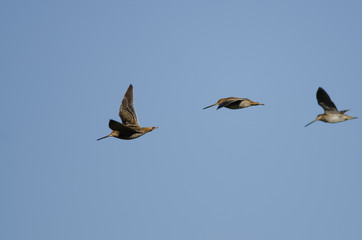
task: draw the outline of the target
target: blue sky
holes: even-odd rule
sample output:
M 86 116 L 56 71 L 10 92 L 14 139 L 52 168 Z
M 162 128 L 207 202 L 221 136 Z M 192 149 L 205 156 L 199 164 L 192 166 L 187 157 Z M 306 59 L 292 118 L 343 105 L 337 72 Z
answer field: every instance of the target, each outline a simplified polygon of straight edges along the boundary
M 1 197 L 0 238 L 6 240 L 41 239 L 122 239 L 135 240 L 154 239 L 161 240 L 206 239 L 333 240 L 362 238 L 362 176 L 361 119 L 335 124 L 317 123 L 303 127 L 323 111 L 314 97 L 319 86 L 323 87 L 340 110 L 351 109 L 349 115 L 361 117 L 362 59 L 361 1 L 149 1 L 9 1 L 0 3 L 0 62 L 1 70 L 0 181 Z M 96 139 L 109 133 L 108 119 L 118 119 L 118 108 L 130 83 L 134 86 L 135 106 L 141 126 L 160 127 L 136 140 L 127 141 L 111 138 L 97 142 Z M 265 105 L 235 111 L 226 109 L 202 109 L 221 98 L 230 96 L 250 98 Z

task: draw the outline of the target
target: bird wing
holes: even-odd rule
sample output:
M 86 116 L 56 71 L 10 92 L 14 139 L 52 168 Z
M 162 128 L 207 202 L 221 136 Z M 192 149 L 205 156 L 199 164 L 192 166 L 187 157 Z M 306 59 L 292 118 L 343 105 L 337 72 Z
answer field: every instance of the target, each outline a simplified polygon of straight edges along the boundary
M 231 97 L 229 98 L 228 98 L 223 102 L 220 104 L 219 105 L 217 109 L 228 106 L 228 105 L 233 104 L 233 103 L 238 104 L 246 99 L 241 98 Z
M 109 122 L 109 128 L 113 130 L 118 131 L 118 132 L 130 135 L 136 133 L 140 132 L 138 131 L 137 130 L 124 125 L 124 124 L 121 123 L 111 119 Z
M 119 111 L 119 115 L 121 119 L 123 124 L 128 125 L 132 125 L 139 126 L 139 125 L 136 113 L 134 106 L 133 87 L 131 83 L 125 94 L 120 107 Z
M 325 91 L 325 90 L 320 87 L 319 88 L 316 95 L 318 103 L 324 110 L 327 114 L 327 112 L 333 113 L 338 112 L 337 108 L 330 98 L 328 94 Z

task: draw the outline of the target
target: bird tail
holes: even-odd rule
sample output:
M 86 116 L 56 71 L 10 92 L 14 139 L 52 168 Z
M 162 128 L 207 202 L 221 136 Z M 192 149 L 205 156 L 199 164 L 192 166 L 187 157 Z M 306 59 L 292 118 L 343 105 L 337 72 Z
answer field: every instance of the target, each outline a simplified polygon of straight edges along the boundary
M 113 136 L 110 134 L 108 135 L 107 135 L 96 140 L 98 141 L 108 137 Z

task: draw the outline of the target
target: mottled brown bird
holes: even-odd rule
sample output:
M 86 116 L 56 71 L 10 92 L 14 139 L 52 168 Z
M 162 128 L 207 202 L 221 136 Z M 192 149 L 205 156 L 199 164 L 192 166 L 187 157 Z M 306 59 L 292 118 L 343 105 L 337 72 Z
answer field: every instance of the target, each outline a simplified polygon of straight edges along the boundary
M 133 87 L 131 83 L 125 94 L 120 107 L 119 111 L 119 115 L 122 121 L 122 123 L 116 121 L 111 119 L 109 122 L 109 127 L 112 131 L 110 134 L 101 138 L 97 139 L 97 141 L 108 137 L 115 137 L 120 139 L 129 140 L 137 138 L 157 128 L 158 127 L 140 127 L 137 118 L 136 112 L 134 106 Z
M 335 105 L 331 100 L 329 96 L 325 91 L 325 90 L 320 87 L 319 87 L 317 91 L 316 96 L 318 103 L 324 110 L 324 114 L 319 114 L 316 119 L 306 125 L 305 126 L 305 127 L 319 120 L 324 122 L 331 123 L 335 123 L 358 118 L 356 117 L 352 117 L 345 114 L 348 110 L 338 111 L 336 106 Z
M 204 109 L 206 109 L 216 105 L 218 105 L 217 109 L 224 107 L 231 109 L 240 109 L 252 106 L 261 105 L 265 105 L 260 103 L 252 101 L 246 98 L 229 97 L 227 98 L 223 98 L 218 100 L 217 103 L 214 104 L 203 108 Z

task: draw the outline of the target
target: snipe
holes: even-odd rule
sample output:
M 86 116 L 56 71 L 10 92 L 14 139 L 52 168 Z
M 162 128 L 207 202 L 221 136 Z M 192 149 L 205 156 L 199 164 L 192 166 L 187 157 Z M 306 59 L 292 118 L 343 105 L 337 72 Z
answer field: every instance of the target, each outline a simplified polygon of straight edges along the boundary
M 129 140 L 137 138 L 157 128 L 158 127 L 140 127 L 137 118 L 136 112 L 134 106 L 133 87 L 131 83 L 125 94 L 120 107 L 119 111 L 119 115 L 122 121 L 122 123 L 116 121 L 111 119 L 109 122 L 109 127 L 112 131 L 110 134 L 101 138 L 97 139 L 97 141 L 108 137 L 115 137 L 120 139 Z
M 305 127 L 319 120 L 324 122 L 331 123 L 335 123 L 358 118 L 356 117 L 352 117 L 348 115 L 344 114 L 349 110 L 346 110 L 338 111 L 336 106 L 335 105 L 331 100 L 329 96 L 325 91 L 325 90 L 320 87 L 319 87 L 317 91 L 316 96 L 318 103 L 324 110 L 324 113 L 317 116 L 316 119 L 306 125 L 305 126 Z
M 261 105 L 265 105 L 260 103 L 252 101 L 246 98 L 229 97 L 227 98 L 223 98 L 218 100 L 217 103 L 211 105 L 203 108 L 204 109 L 206 109 L 216 105 L 218 105 L 217 109 L 224 107 L 231 109 L 239 109 L 246 108 L 252 106 Z

